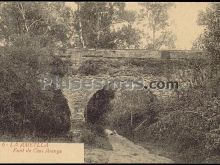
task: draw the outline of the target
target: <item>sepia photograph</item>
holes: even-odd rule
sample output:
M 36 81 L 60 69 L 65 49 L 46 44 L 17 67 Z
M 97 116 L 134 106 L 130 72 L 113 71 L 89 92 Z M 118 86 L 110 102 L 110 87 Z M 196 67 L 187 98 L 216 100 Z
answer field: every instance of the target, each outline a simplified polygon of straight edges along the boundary
M 143 2 L 67 1 L 51 1 L 46 2 L 30 1 L 23 2 L 15 1 L 0 1 L 0 8 L 0 163 L 83 163 L 87 164 L 96 163 L 188 163 L 220 163 L 220 2 Z

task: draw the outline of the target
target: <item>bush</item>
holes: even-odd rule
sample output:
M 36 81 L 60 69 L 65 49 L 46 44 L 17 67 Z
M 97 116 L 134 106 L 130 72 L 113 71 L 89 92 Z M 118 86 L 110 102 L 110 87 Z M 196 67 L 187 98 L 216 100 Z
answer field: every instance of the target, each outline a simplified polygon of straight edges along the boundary
M 98 136 L 102 137 L 106 137 L 105 130 L 104 126 L 105 127 L 106 126 L 101 125 L 99 124 L 101 123 L 92 125 L 91 130 L 92 128 L 93 132 L 95 132 Z
M 69 65 L 68 63 L 71 61 L 63 61 L 63 60 L 59 58 L 54 56 L 52 59 L 52 62 L 50 63 L 51 69 L 50 73 L 53 75 L 56 75 L 62 77 L 66 74 L 68 73 L 68 69 Z
M 156 104 L 157 99 L 156 98 L 150 91 L 146 90 L 123 90 L 121 91 L 117 91 L 115 95 L 116 95 L 112 102 L 112 110 L 113 111 L 108 114 L 107 119 L 109 121 L 110 125 L 111 128 L 116 130 L 120 134 L 125 136 L 129 138 L 132 136 L 132 130 L 135 131 L 133 130 L 140 125 L 143 121 L 146 121 L 145 124 L 150 125 L 155 122 L 156 122 L 158 115 L 157 117 L 158 112 L 157 111 L 159 108 Z M 131 111 L 133 120 L 132 127 L 131 124 Z
M 169 115 L 161 119 L 157 122 L 153 124 L 148 127 L 142 127 L 136 134 L 136 139 L 140 141 L 145 141 L 153 143 L 157 143 L 165 148 L 172 147 L 172 151 L 178 153 L 178 157 L 184 162 L 192 162 L 190 163 L 200 162 L 204 160 L 209 151 L 205 148 L 207 141 L 205 132 L 209 129 L 209 121 L 197 114 L 190 112 L 174 112 Z
M 68 105 L 68 104 L 61 91 L 57 90 L 58 91 L 45 91 L 41 96 L 41 100 L 42 99 L 46 100 L 41 102 L 44 104 L 40 104 L 41 109 L 35 109 L 33 120 L 34 121 L 36 130 L 41 134 L 50 134 L 48 135 L 67 133 L 69 130 L 71 125 L 70 124 L 70 111 Z M 49 97 L 44 95 L 46 94 L 44 93 L 48 94 L 48 92 L 50 92 L 51 96 Z
M 103 60 L 88 60 L 84 62 L 83 62 L 80 67 L 79 66 L 78 72 L 83 75 L 96 75 L 102 73 L 106 73 L 108 69 L 107 67 L 107 63 Z
M 82 134 L 80 141 L 86 144 L 90 145 L 94 145 L 96 140 L 96 136 L 95 133 L 88 129 L 85 129 Z
M 39 135 L 45 134 L 49 136 L 53 134 L 61 134 L 67 132 L 70 127 L 70 111 L 66 100 L 61 91 L 56 91 L 52 89 L 46 91 L 42 91 L 39 81 L 38 82 L 39 73 L 44 73 L 50 71 L 49 66 L 51 58 L 51 52 L 45 48 L 41 48 L 38 42 L 32 38 L 25 35 L 17 38 L 15 44 L 5 48 L 4 53 L 0 60 L 0 100 L 1 107 L 0 108 L 0 131 L 5 134 L 10 133 L 17 135 L 24 136 L 24 134 L 31 134 L 36 133 Z

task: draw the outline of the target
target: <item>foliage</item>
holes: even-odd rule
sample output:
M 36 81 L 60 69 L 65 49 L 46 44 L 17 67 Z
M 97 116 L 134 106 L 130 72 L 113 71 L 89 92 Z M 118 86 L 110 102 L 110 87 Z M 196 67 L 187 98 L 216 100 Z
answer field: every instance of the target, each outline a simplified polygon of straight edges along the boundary
M 143 21 L 143 19 L 146 23 L 145 25 L 150 33 L 147 34 L 148 38 L 147 41 L 148 43 L 147 48 L 150 49 L 159 49 L 163 46 L 165 46 L 169 48 L 175 48 L 175 42 L 174 44 L 175 38 L 174 34 L 170 31 L 168 30 L 169 24 L 169 20 L 168 22 L 169 17 L 168 14 L 168 10 L 175 4 L 171 3 L 165 3 L 151 2 L 149 3 L 140 3 L 140 4 L 143 8 L 140 15 L 141 19 L 139 20 Z
M 141 129 L 137 131 L 135 136 L 136 140 L 140 141 L 154 143 L 164 148 L 162 149 L 170 148 L 175 153 L 174 155 L 180 159 L 180 162 L 192 163 L 196 163 L 203 162 L 215 155 L 217 160 L 219 157 L 218 151 L 219 147 L 219 105 L 220 105 L 219 98 L 211 97 L 212 94 L 209 87 L 199 86 L 201 87 L 191 87 L 188 91 L 184 91 L 184 95 L 177 99 L 170 102 L 165 102 L 160 106 L 164 107 L 159 111 L 159 120 L 155 123 L 149 126 L 144 125 Z
M 64 98 L 61 91 L 55 91 L 51 89 L 47 91 L 42 91 L 40 82 L 39 81 L 40 77 L 46 73 L 63 75 L 65 71 L 62 71 L 62 63 L 58 57 L 55 57 L 55 53 L 60 48 L 64 47 L 68 39 L 68 30 L 67 26 L 63 24 L 67 18 L 65 17 L 68 12 L 64 7 L 64 3 L 50 3 L 2 2 L 0 8 L 1 8 L 0 17 L 0 38 L 4 46 L 0 58 L 1 63 L 0 67 L 1 85 L 0 87 L 2 92 L 0 95 L 0 100 L 1 104 L 0 115 L 1 121 L 0 126 L 1 132 L 24 136 L 26 134 L 42 135 L 44 134 L 48 135 L 66 133 L 70 127 L 70 114 L 67 102 Z M 51 65 L 55 65 L 59 68 L 56 73 Z M 58 47 L 59 42 L 63 43 Z
M 83 133 L 81 137 L 81 142 L 86 143 L 84 144 L 94 145 L 95 141 L 95 132 L 94 134 L 91 130 L 87 129 L 83 132 Z
M 63 97 L 61 91 L 42 91 L 39 81 L 39 75 L 50 71 L 49 64 L 52 58 L 50 58 L 50 51 L 39 46 L 40 45 L 37 40 L 33 40 L 27 34 L 16 38 L 12 45 L 5 48 L 3 55 L 1 58 L 0 73 L 2 79 L 0 88 L 2 92 L 0 95 L 1 108 L 0 112 L 1 124 L 0 123 L 1 132 L 10 132 L 21 135 L 25 133 L 50 134 L 50 135 L 68 131 L 70 127 L 70 114 L 67 102 Z
M 156 98 L 151 92 L 143 90 L 121 90 L 123 91 L 118 91 L 115 95 L 115 97 L 111 103 L 112 105 L 112 112 L 108 113 L 107 118 L 109 122 L 109 126 L 113 129 L 117 130 L 119 133 L 127 137 L 131 137 L 132 135 L 132 131 L 134 131 L 140 124 L 143 125 L 150 125 L 155 122 L 156 122 L 158 115 L 157 117 L 158 106 L 155 107 L 156 103 Z M 131 115 L 132 117 L 132 122 L 131 119 Z
M 102 73 L 106 73 L 108 69 L 107 67 L 108 63 L 107 65 L 106 61 L 102 60 L 98 60 L 98 59 L 96 60 L 87 60 L 81 64 L 81 65 L 78 70 L 79 73 L 83 75 L 97 75 Z
M 110 49 L 121 48 L 128 48 L 131 46 L 137 47 L 139 38 L 138 33 L 132 26 L 132 22 L 134 22 L 135 18 L 135 13 L 131 12 L 125 10 L 125 4 L 116 2 L 103 2 L 99 3 L 95 2 L 81 2 L 77 3 L 78 9 L 75 14 L 76 15 L 75 20 L 75 28 L 79 35 L 78 35 L 80 39 L 81 47 L 92 48 Z M 115 26 L 120 24 L 124 24 L 121 29 L 115 30 Z
M 1 4 L 1 10 L 0 15 L 1 19 L 0 24 L 0 35 L 1 40 L 5 42 L 5 44 L 11 44 L 11 43 L 15 36 L 23 34 L 28 34 L 32 37 L 36 37 L 36 36 L 41 38 L 41 45 L 46 46 L 50 45 L 50 47 L 58 47 L 62 48 L 66 46 L 68 39 L 71 37 L 70 22 L 71 13 L 69 9 L 65 7 L 64 3 L 62 2 L 48 3 L 50 2 L 33 2 L 35 3 L 27 2 L 5 2 Z
M 212 72 L 211 76 L 214 77 L 218 76 L 219 77 L 218 73 L 220 68 L 219 69 L 220 59 L 220 46 L 219 48 L 220 40 L 220 34 L 219 30 L 220 26 L 220 13 L 219 15 L 220 9 L 220 3 L 211 3 L 207 8 L 205 12 L 203 11 L 201 11 L 199 16 L 198 23 L 200 25 L 204 27 L 203 39 L 201 44 L 202 44 L 204 49 L 207 53 L 211 60 L 211 65 L 210 65 Z
M 193 41 L 192 50 L 198 50 L 202 51 L 205 50 L 204 39 L 205 41 L 204 35 L 202 34 L 200 34 L 198 38 L 197 37 L 195 41 Z

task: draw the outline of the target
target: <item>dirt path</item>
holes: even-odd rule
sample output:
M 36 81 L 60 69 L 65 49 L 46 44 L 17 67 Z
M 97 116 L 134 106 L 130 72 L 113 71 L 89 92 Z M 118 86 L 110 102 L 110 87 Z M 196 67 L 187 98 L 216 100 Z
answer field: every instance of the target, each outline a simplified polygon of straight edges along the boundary
M 115 134 L 113 135 L 109 135 L 109 140 L 113 147 L 113 151 L 111 155 L 110 156 L 108 163 L 173 163 L 173 161 L 167 158 L 159 156 L 154 154 L 150 154 L 149 151 L 144 148 L 140 146 L 135 144 L 129 140 L 119 135 Z
M 110 151 L 99 149 L 93 149 L 89 151 L 87 150 L 85 154 L 87 155 L 85 155 L 87 159 L 91 163 L 174 163 L 173 161 L 169 159 L 155 154 L 151 154 L 148 150 L 140 146 L 135 144 L 131 141 L 117 134 L 113 134 L 115 135 L 109 135 L 109 140 L 114 150 Z

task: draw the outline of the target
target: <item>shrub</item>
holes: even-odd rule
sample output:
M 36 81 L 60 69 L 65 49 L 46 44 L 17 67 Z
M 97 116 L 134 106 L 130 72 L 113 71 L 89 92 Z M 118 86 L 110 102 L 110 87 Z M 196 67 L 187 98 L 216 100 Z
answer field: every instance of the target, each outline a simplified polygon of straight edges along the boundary
M 90 145 L 94 145 L 95 143 L 96 137 L 95 133 L 88 129 L 85 129 L 82 134 L 80 141 L 86 144 Z
M 45 48 L 40 47 L 40 44 L 35 40 L 27 36 L 22 36 L 17 38 L 16 43 L 13 45 L 5 48 L 4 55 L 0 57 L 0 77 L 2 81 L 0 81 L 0 105 L 1 103 L 0 112 L 0 131 L 4 133 L 11 133 L 23 136 L 27 133 L 31 134 L 37 132 L 38 135 L 45 134 L 47 135 L 64 133 L 68 131 L 70 127 L 70 111 L 67 103 L 61 91 L 50 90 L 46 91 L 42 91 L 38 79 L 39 73 L 44 73 L 50 71 L 49 66 L 51 58 L 51 52 Z
M 155 104 L 157 99 L 156 98 L 150 91 L 146 90 L 133 90 L 131 91 L 127 90 L 123 90 L 121 91 L 117 91 L 115 95 L 115 97 L 112 102 L 112 112 L 109 113 L 107 117 L 108 120 L 112 129 L 116 129 L 119 133 L 129 138 L 129 137 L 133 136 L 131 131 L 138 127 L 143 121 L 147 121 L 143 123 L 147 124 L 145 125 L 150 125 L 155 122 L 156 122 L 158 116 L 157 115 L 157 111 L 159 107 Z M 132 127 L 131 125 L 131 114 L 133 119 Z
M 207 141 L 205 133 L 209 128 L 209 121 L 197 114 L 190 112 L 174 112 L 169 115 L 161 119 L 157 122 L 153 124 L 148 127 L 142 127 L 137 133 L 135 137 L 141 141 L 145 141 L 154 143 L 158 143 L 160 145 L 165 147 L 163 148 L 171 147 L 174 152 L 178 153 L 178 157 L 185 162 L 200 162 L 204 160 L 206 155 L 207 155 L 208 151 L 205 147 Z
M 106 73 L 108 69 L 107 67 L 107 63 L 103 60 L 86 60 L 86 61 L 82 63 L 78 70 L 79 73 L 83 75 L 96 75 L 102 73 Z
M 54 56 L 52 59 L 52 62 L 50 63 L 51 69 L 50 73 L 54 75 L 56 75 L 62 77 L 66 74 L 68 73 L 68 66 L 69 68 L 68 62 L 70 61 L 63 61 L 63 60 L 59 58 Z
M 42 109 L 35 109 L 33 120 L 34 121 L 36 130 L 40 133 L 52 135 L 55 134 L 67 133 L 69 131 L 70 127 L 70 111 L 66 100 L 62 94 L 63 93 L 59 90 L 56 91 L 46 91 L 41 95 L 41 99 L 45 99 L 45 101 L 42 101 L 39 106 Z M 48 92 L 50 92 L 51 96 L 49 97 L 44 95 L 46 94 L 44 93 L 48 94 Z

